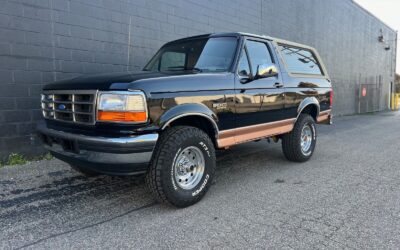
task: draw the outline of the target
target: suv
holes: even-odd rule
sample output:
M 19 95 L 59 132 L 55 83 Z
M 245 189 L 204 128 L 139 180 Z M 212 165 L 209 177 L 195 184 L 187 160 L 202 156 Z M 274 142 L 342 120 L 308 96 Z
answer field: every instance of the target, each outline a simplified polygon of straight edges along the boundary
M 146 174 L 147 185 L 158 199 L 178 207 L 185 207 L 196 203 L 204 196 L 211 184 L 216 167 L 216 149 L 225 149 L 238 144 L 271 137 L 275 142 L 281 139 L 283 152 L 288 161 L 305 162 L 312 156 L 316 145 L 316 123 L 331 123 L 332 87 L 328 74 L 316 50 L 308 46 L 269 37 L 240 33 L 218 33 L 185 38 L 165 44 L 141 71 L 80 77 L 70 80 L 64 80 L 44 86 L 41 102 L 45 122 L 38 125 L 38 131 L 47 149 L 57 158 L 70 164 L 72 168 L 88 175 L 97 174 L 121 175 Z

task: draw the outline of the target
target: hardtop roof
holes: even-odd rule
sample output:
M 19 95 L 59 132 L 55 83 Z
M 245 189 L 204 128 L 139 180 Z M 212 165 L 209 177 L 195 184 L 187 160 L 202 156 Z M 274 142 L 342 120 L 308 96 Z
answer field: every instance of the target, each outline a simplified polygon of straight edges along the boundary
M 189 41 L 189 40 L 206 38 L 215 37 L 231 36 L 234 37 L 250 37 L 259 39 L 263 39 L 276 42 L 276 43 L 289 45 L 297 47 L 306 48 L 314 50 L 314 48 L 310 46 L 286 40 L 268 36 L 264 35 L 260 35 L 242 32 L 222 32 L 218 33 L 211 33 L 194 36 L 184 38 L 172 41 L 167 43 L 167 44 L 179 42 Z

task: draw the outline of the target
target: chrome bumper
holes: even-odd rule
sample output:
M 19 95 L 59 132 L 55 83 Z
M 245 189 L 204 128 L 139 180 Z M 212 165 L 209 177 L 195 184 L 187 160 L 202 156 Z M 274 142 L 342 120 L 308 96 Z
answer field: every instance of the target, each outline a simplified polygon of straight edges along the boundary
M 123 137 L 116 137 L 112 138 L 108 137 L 92 136 L 70 133 L 49 128 L 44 123 L 38 125 L 37 130 L 44 143 L 45 147 L 56 157 L 68 163 L 86 167 L 96 171 L 108 174 L 129 174 L 141 172 L 145 172 L 150 161 L 159 135 L 155 133 Z

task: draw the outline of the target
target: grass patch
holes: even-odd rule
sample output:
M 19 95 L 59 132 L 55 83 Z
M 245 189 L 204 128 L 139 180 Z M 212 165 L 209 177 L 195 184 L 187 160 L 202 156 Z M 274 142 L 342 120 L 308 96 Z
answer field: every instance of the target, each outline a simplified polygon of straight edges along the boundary
M 52 160 L 54 158 L 53 155 L 52 155 L 49 153 L 45 154 L 42 158 L 44 160 Z
M 31 161 L 35 161 L 48 160 L 52 160 L 54 158 L 50 153 L 46 153 L 46 154 L 38 156 L 32 158 Z
M 17 165 L 26 164 L 27 162 L 27 161 L 24 156 L 23 156 L 19 154 L 14 153 L 10 155 L 9 155 L 8 159 L 6 163 L 6 165 L 11 165 L 9 166 Z
M 24 156 L 20 154 L 14 153 L 12 154 L 10 154 L 5 162 L 1 162 L 0 160 L 0 168 L 6 166 L 22 165 L 32 161 L 51 160 L 53 159 L 53 156 L 49 153 L 44 154 L 44 155 L 33 157 L 28 159 Z

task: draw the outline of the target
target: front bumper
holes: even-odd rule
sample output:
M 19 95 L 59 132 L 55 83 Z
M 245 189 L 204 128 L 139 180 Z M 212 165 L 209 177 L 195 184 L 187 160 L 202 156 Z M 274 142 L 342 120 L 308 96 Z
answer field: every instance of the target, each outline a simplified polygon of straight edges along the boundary
M 138 174 L 146 172 L 153 153 L 153 151 L 158 139 L 157 133 L 120 137 L 106 137 L 90 136 L 65 132 L 53 129 L 47 127 L 45 123 L 38 124 L 37 130 L 46 148 L 56 157 L 70 164 L 74 165 L 104 174 L 117 175 L 127 175 Z

